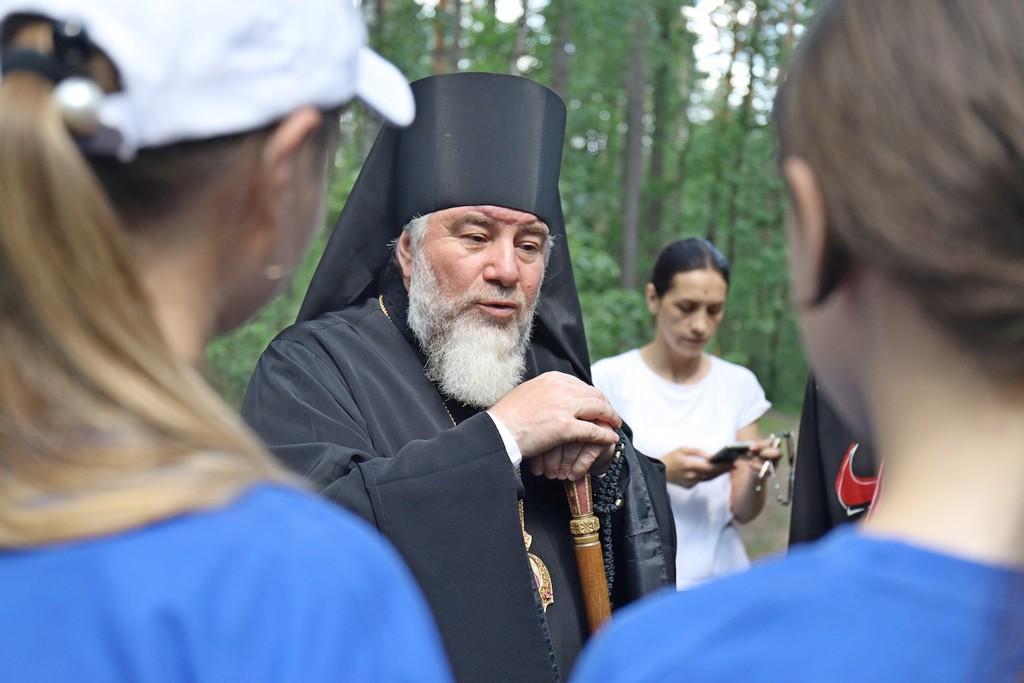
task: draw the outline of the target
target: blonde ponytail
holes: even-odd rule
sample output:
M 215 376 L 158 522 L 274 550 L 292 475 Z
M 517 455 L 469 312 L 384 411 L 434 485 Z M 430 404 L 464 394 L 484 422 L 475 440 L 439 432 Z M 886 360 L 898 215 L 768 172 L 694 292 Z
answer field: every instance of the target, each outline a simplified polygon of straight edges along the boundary
M 189 511 L 223 503 L 257 481 L 289 479 L 233 413 L 192 369 L 174 356 L 162 338 L 132 269 L 127 242 L 115 210 L 64 124 L 52 96 L 53 84 L 36 73 L 13 71 L 0 82 L 0 456 L 0 546 L 26 546 L 116 532 Z M 95 69 L 110 73 L 110 63 L 97 55 Z

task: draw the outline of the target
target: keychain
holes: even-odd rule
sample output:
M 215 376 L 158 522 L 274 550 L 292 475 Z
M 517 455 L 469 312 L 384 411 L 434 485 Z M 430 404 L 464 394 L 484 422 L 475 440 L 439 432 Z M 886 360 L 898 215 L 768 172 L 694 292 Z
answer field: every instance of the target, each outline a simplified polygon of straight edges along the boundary
M 782 488 L 779 482 L 773 461 L 765 460 L 759 471 L 757 484 L 755 488 L 755 492 L 761 492 L 766 474 L 770 477 L 774 488 L 776 499 L 780 504 L 785 506 L 790 504 L 792 500 L 795 477 L 795 465 L 796 453 L 793 443 L 792 432 L 787 431 L 778 436 L 772 434 L 768 437 L 772 442 L 771 447 L 776 448 L 781 444 L 789 466 L 789 484 L 786 497 L 782 495 Z

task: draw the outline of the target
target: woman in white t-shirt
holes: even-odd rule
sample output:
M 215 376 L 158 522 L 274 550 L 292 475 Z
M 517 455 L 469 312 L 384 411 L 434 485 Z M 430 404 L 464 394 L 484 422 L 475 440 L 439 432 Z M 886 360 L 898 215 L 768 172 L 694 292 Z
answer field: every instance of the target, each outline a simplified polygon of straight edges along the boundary
M 769 440 L 759 438 L 758 420 L 771 405 L 753 372 L 703 351 L 723 319 L 729 283 L 729 265 L 719 250 L 705 239 L 693 238 L 674 242 L 660 253 L 644 295 L 656 323 L 654 339 L 643 347 L 597 362 L 593 367 L 593 380 L 632 429 L 636 449 L 664 461 L 677 532 L 677 587 L 687 588 L 719 575 L 745 569 L 750 564 L 734 522 L 750 522 L 764 506 L 764 487 L 757 487 L 759 471 L 765 459 L 777 459 L 781 453 Z M 734 463 L 710 463 L 710 456 L 727 444 L 737 441 L 752 441 L 751 456 L 738 458 Z

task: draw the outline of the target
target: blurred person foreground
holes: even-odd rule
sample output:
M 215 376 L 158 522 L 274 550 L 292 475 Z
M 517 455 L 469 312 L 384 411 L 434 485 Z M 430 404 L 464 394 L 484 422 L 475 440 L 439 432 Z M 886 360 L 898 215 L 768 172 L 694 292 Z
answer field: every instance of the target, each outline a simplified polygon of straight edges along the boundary
M 339 110 L 358 97 L 398 124 L 409 123 L 414 109 L 406 81 L 396 69 L 366 47 L 366 32 L 355 6 L 335 0 L 203 2 L 191 0 L 0 0 L 0 468 L 0 681 L 136 680 L 205 681 L 451 680 L 425 600 L 395 553 L 363 522 L 306 494 L 200 377 L 198 369 L 209 337 L 237 326 L 284 286 L 322 216 L 329 167 L 337 147 Z

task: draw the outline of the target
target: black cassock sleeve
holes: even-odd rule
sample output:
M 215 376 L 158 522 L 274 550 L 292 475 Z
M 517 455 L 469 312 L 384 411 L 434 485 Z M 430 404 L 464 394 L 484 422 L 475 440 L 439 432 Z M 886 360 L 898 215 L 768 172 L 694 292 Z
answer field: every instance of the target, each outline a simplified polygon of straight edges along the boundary
M 480 476 L 504 478 L 510 493 L 515 495 L 517 482 L 497 430 L 486 415 L 475 416 L 458 427 L 429 424 L 409 402 L 412 390 L 401 393 L 383 386 L 377 399 L 388 415 L 386 429 L 397 435 L 409 432 L 408 420 L 423 424 L 419 432 L 433 433 L 432 438 L 406 441 L 400 436 L 391 440 L 376 434 L 379 426 L 370 423 L 338 368 L 300 344 L 281 340 L 273 342 L 262 356 L 250 382 L 242 410 L 246 420 L 288 468 L 304 477 L 315 490 L 356 512 L 385 531 L 388 511 L 373 493 L 377 488 L 415 479 L 423 485 L 437 477 L 440 490 L 451 490 L 453 478 Z M 369 419 L 376 420 L 378 409 Z

